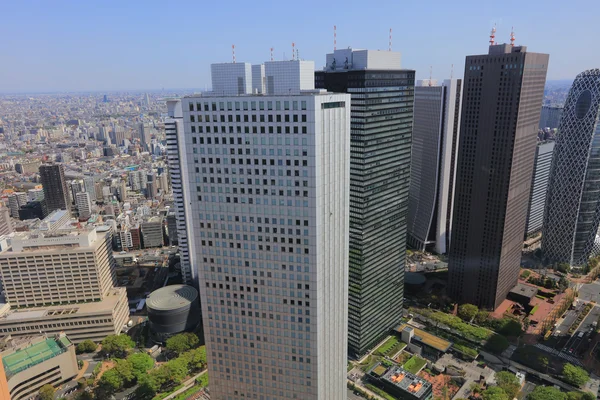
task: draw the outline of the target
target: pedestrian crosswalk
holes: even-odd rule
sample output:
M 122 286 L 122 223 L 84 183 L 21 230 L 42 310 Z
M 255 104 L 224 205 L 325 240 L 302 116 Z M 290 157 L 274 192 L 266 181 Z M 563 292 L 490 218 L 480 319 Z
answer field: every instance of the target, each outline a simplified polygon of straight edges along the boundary
M 559 351 L 543 344 L 538 343 L 534 346 L 551 354 L 558 356 L 577 366 L 583 366 L 583 365 L 579 359 L 571 355 L 561 351 Z

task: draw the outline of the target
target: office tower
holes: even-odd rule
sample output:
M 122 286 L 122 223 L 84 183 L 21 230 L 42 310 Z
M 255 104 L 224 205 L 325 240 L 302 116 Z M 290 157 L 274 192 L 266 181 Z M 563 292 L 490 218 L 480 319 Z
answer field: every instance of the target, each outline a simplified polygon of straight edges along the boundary
M 23 192 L 16 192 L 8 195 L 8 206 L 10 210 L 10 215 L 14 218 L 18 218 L 18 212 L 21 206 L 27 204 L 27 193 Z
M 43 189 L 39 188 L 40 189 L 32 189 L 28 190 L 27 199 L 28 202 L 35 201 L 39 201 L 45 198 L 44 197 Z
M 96 201 L 99 202 L 104 202 L 104 182 L 100 181 L 94 183 L 95 195 Z
M 49 213 L 47 207 L 45 199 L 43 199 L 36 201 L 31 201 L 26 204 L 19 209 L 19 213 L 18 218 L 21 220 L 25 220 L 37 218 L 41 220 L 47 217 Z
M 526 230 L 525 234 L 528 235 L 537 233 L 541 231 L 543 223 L 545 207 L 553 153 L 555 145 L 554 141 L 538 142 L 536 149 L 534 163 L 534 168 L 531 186 L 529 205 L 529 209 L 527 217 Z
M 95 201 L 96 199 L 95 186 L 95 178 L 90 176 L 91 177 L 86 177 L 83 179 L 84 183 L 84 188 L 86 192 L 90 195 L 90 199 L 91 201 Z
M 73 180 L 68 183 L 68 186 L 70 186 L 72 200 L 76 203 L 76 197 L 77 193 L 83 192 L 85 187 L 84 184 L 83 180 Z
M 350 95 L 314 90 L 314 63 L 306 61 L 265 62 L 266 94 L 250 96 L 251 83 L 238 78 L 236 69 L 250 70 L 250 64 L 213 64 L 213 77 L 235 84 L 223 85 L 214 95 L 184 97 L 181 101 L 184 128 L 177 136 L 185 153 L 180 155 L 189 172 L 183 176 L 185 193 L 193 193 L 188 221 L 197 239 L 192 250 L 197 256 L 202 310 L 212 398 L 314 399 L 333 400 L 346 399 L 347 304 L 350 124 Z M 219 123 L 208 122 L 215 115 Z M 212 87 L 219 88 L 218 79 Z
M 144 248 L 162 247 L 164 245 L 163 224 L 163 218 L 155 216 L 144 221 L 140 224 L 143 247 Z
M 61 164 L 45 164 L 40 166 L 39 170 L 41 182 L 44 192 L 44 196 L 46 203 L 49 212 L 60 209 L 61 210 L 70 210 L 70 206 L 69 195 L 67 190 L 67 186 L 64 174 L 64 166 Z
M 103 103 L 108 103 L 108 98 L 106 94 L 104 95 L 103 96 Z
M 559 126 L 552 164 L 544 221 L 542 241 L 542 250 L 545 257 L 554 262 L 563 262 L 575 266 L 585 265 L 590 256 L 598 254 L 600 247 L 598 232 L 600 217 L 600 182 L 597 177 L 600 173 L 600 68 L 583 72 L 577 76 L 569 92 Z
M 182 177 L 188 176 L 187 164 L 185 162 L 185 142 L 179 140 L 180 136 L 183 138 L 183 127 L 182 112 L 180 100 L 167 99 L 168 118 L 165 121 L 165 133 L 167 144 L 167 158 L 170 176 L 176 222 L 177 238 L 182 278 L 185 283 L 198 287 L 197 276 L 197 266 L 194 261 L 195 259 L 194 254 L 189 251 L 191 247 L 188 238 L 192 239 L 194 236 L 187 231 L 192 227 L 187 224 L 186 215 L 190 215 L 191 202 L 186 200 L 192 196 L 190 192 L 185 193 L 185 190 L 190 188 L 182 186 Z M 171 228 L 169 228 L 169 236 L 171 240 Z
M 157 185 L 157 181 L 149 181 L 146 185 L 146 198 L 149 199 L 153 199 L 157 196 L 158 190 Z
M 145 123 L 140 123 L 139 126 L 139 136 L 143 151 L 150 151 L 151 135 L 150 130 L 143 124 Z
M 64 226 L 69 220 L 54 224 L 68 213 L 62 209 L 48 216 L 44 221 L 51 229 L 45 229 L 43 224 L 38 231 L 21 233 L 13 238 L 10 249 L 0 252 L 0 271 L 7 300 L 13 307 L 24 307 L 41 306 L 49 304 L 64 304 L 82 301 L 98 301 L 103 299 L 116 282 L 111 248 L 108 234 L 97 232 L 95 228 L 90 230 L 79 230 Z M 46 274 L 44 279 L 29 279 L 29 276 L 38 276 L 42 273 Z
M 147 175 L 146 171 L 139 170 L 137 171 L 131 171 L 128 173 L 129 183 L 133 191 L 140 191 L 146 188 L 147 181 Z
M 37 172 L 41 163 L 38 161 L 34 161 L 30 162 L 20 163 L 15 164 L 15 171 L 21 174 L 26 174 L 33 173 Z
M 547 128 L 554 129 L 558 128 L 559 123 L 561 115 L 563 111 L 563 107 L 553 106 L 543 106 L 542 108 L 539 126 L 539 129 L 543 129 Z
M 144 106 L 149 107 L 150 105 L 150 99 L 148 93 L 145 93 L 144 98 Z
M 78 192 L 75 197 L 76 201 L 76 206 L 80 217 L 86 218 L 91 215 L 92 208 L 92 204 L 90 200 L 88 192 Z
M 449 255 L 449 272 L 448 293 L 460 303 L 471 303 L 483 308 L 494 309 L 504 300 L 508 292 L 517 284 L 530 190 L 539 120 L 549 56 L 545 54 L 527 52 L 525 46 L 512 46 L 508 44 L 490 45 L 488 54 L 466 57 L 458 158 L 456 168 L 456 181 L 451 243 Z
M 429 80 L 419 82 L 415 87 L 414 116 L 412 142 L 411 175 L 408 209 L 408 242 L 410 246 L 419 250 L 432 250 L 439 254 L 444 254 L 449 250 L 454 193 L 455 165 L 459 136 L 462 90 L 462 79 L 449 79 L 439 85 Z
M 169 185 L 168 176 L 166 172 L 164 172 L 160 174 L 158 178 L 159 180 L 159 186 L 163 193 L 167 193 L 171 190 L 169 190 Z
M 127 184 L 125 180 L 121 180 L 119 184 L 119 199 L 122 203 L 123 202 L 127 201 Z
M 9 234 L 13 232 L 14 232 L 14 230 L 10 216 L 10 213 L 8 208 L 4 207 L 0 207 L 0 236 Z
M 326 69 L 316 73 L 316 86 L 332 92 L 350 93 L 352 98 L 350 193 L 350 235 L 349 324 L 348 341 L 350 353 L 363 354 L 400 322 L 403 301 L 408 197 L 409 188 L 415 71 L 401 69 L 399 52 L 343 49 L 326 55 Z
M 170 246 L 178 245 L 178 238 L 177 217 L 175 211 L 170 211 L 166 217 L 169 242 Z M 180 264 L 181 266 L 181 261 Z

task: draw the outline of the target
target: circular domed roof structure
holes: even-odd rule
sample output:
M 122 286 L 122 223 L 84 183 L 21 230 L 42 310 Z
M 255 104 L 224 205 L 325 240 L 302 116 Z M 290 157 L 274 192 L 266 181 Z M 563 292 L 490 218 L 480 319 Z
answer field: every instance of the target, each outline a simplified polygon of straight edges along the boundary
M 164 311 L 169 310 L 175 310 L 190 304 L 198 300 L 198 291 L 191 286 L 180 284 L 176 285 L 166 286 L 155 291 L 150 294 L 146 302 L 148 308 L 155 310 L 160 310 Z
M 193 331 L 198 325 L 200 321 L 200 311 L 198 290 L 190 286 L 181 284 L 163 287 L 151 293 L 148 297 L 146 303 L 151 334 L 152 339 L 156 342 L 164 343 L 168 337 L 182 332 Z

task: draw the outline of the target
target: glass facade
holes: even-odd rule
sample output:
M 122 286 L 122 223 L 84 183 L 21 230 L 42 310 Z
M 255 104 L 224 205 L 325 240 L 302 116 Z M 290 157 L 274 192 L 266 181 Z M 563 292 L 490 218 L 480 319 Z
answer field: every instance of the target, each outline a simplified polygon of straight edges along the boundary
M 349 325 L 348 340 L 350 354 L 362 354 L 388 334 L 389 329 L 394 327 L 400 322 L 403 300 L 407 217 L 410 170 L 414 91 L 414 70 L 366 70 L 358 71 L 316 72 L 316 87 L 335 92 L 347 92 L 351 94 L 351 156 L 350 225 Z
M 551 172 L 543 229 L 542 248 L 545 257 L 556 262 L 565 262 L 574 266 L 585 265 L 589 257 L 598 253 L 600 246 L 597 239 L 600 220 L 600 69 L 595 69 L 581 73 L 574 82 L 566 101 L 559 125 Z

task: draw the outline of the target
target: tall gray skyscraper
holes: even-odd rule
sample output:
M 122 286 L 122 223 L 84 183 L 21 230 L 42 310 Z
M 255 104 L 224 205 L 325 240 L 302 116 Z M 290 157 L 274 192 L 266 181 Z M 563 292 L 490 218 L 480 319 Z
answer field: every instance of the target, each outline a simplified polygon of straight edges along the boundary
M 191 212 L 186 215 L 191 233 L 190 250 L 197 258 L 198 275 L 212 399 L 265 399 L 346 400 L 349 187 L 350 163 L 350 95 L 314 90 L 314 62 L 293 60 L 264 63 L 266 93 L 252 94 L 252 77 L 250 63 L 213 64 L 212 72 L 214 93 L 185 97 L 180 101 L 182 119 L 183 131 L 178 130 L 182 161 L 188 172 L 182 179 Z
M 58 209 L 70 211 L 70 203 L 66 180 L 64 174 L 64 166 L 61 164 L 44 164 L 39 167 L 39 171 L 47 207 L 48 213 Z
M 409 196 L 408 219 L 408 242 L 411 246 L 420 250 L 430 249 L 442 255 L 448 251 L 450 241 L 452 212 L 454 196 L 455 164 L 459 136 L 462 90 L 462 80 L 458 79 L 445 80 L 440 86 L 430 80 L 420 81 L 415 87 L 414 117 L 412 143 L 411 176 Z
M 592 69 L 579 74 L 573 84 L 567 98 L 559 126 L 550 175 L 550 181 L 545 214 L 542 241 L 542 251 L 549 260 L 557 262 L 565 262 L 575 266 L 584 265 L 592 254 L 597 254 L 600 249 L 600 241 L 598 234 L 600 217 L 600 69 Z
M 558 128 L 559 122 L 563 111 L 563 107 L 553 106 L 543 106 L 542 108 L 539 126 L 540 129 L 551 128 L 549 129 L 554 129 Z
M 456 184 L 451 247 L 449 255 L 449 294 L 460 303 L 471 303 L 484 308 L 495 309 L 517 283 L 520 268 L 521 252 L 527 214 L 539 120 L 549 55 L 527 52 L 525 46 L 490 45 L 488 54 L 466 57 L 460 137 L 456 177 Z
M 533 234 L 541 231 L 542 229 L 549 179 L 553 153 L 555 145 L 555 141 L 548 141 L 538 143 L 535 154 L 534 169 L 531 188 L 528 214 L 526 228 L 526 235 Z
M 401 69 L 399 52 L 343 49 L 327 55 L 325 71 L 316 72 L 316 86 L 334 92 L 350 93 L 352 97 L 350 196 L 351 207 L 350 220 L 349 330 L 348 335 L 349 351 L 355 354 L 363 354 L 400 322 L 403 300 L 407 218 L 415 71 Z

